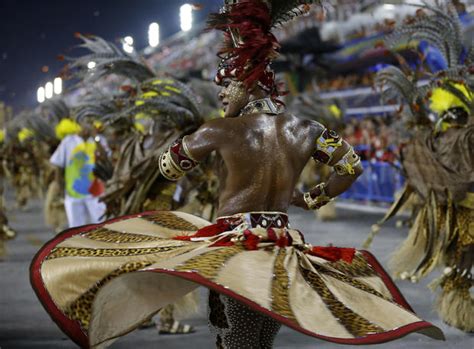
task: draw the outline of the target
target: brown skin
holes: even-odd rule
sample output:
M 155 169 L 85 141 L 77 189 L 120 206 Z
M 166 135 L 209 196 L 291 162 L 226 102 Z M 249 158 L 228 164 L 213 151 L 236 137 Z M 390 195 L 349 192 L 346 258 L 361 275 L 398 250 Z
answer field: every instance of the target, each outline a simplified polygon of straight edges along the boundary
M 224 103 L 225 118 L 213 120 L 204 124 L 194 133 L 186 137 L 186 144 L 193 157 L 202 162 L 212 151 L 217 151 L 223 160 L 221 170 L 219 174 L 220 186 L 218 216 L 226 216 L 242 212 L 259 211 L 270 211 L 287 212 L 290 203 L 307 209 L 302 193 L 294 193 L 295 186 L 305 165 L 310 159 L 315 149 L 315 141 L 322 131 L 320 124 L 284 113 L 279 115 L 256 114 L 237 117 L 240 111 L 248 102 L 265 96 L 261 90 L 256 88 L 249 92 L 245 91 L 240 98 L 236 99 L 229 93 L 236 93 L 232 82 L 223 86 L 218 98 Z M 332 198 L 347 190 L 362 172 L 362 168 L 357 166 L 355 175 L 339 176 L 333 174 L 327 183 L 326 191 Z M 349 145 L 345 142 L 336 152 L 330 165 L 335 164 L 346 152 Z

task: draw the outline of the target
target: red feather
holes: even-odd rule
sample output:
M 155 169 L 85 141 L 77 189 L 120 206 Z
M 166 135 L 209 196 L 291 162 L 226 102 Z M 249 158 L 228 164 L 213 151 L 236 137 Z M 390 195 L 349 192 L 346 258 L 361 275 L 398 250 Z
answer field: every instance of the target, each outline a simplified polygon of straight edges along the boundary
M 244 234 L 246 237 L 246 238 L 243 243 L 244 247 L 248 250 L 257 250 L 258 248 L 258 244 L 260 241 L 259 237 L 253 234 L 248 230 L 244 232 Z
M 230 229 L 230 225 L 227 223 L 223 221 L 218 221 L 216 224 L 210 225 L 202 228 L 195 233 L 195 234 L 187 236 L 179 236 L 173 238 L 176 240 L 189 241 L 193 238 L 211 237 L 227 231 Z
M 280 46 L 276 38 L 271 32 L 271 15 L 268 6 L 261 0 L 244 0 L 231 6 L 228 11 L 218 14 L 211 15 L 208 24 L 209 28 L 221 30 L 225 32 L 225 39 L 223 48 L 219 51 L 219 57 L 223 58 L 226 74 L 230 75 L 231 72 L 235 71 L 235 78 L 245 84 L 247 88 L 252 88 L 256 82 L 259 82 L 274 95 L 278 96 L 277 88 L 275 84 L 274 75 L 268 68 L 271 61 L 277 57 Z M 236 33 L 235 38 L 238 42 L 234 44 L 232 33 Z

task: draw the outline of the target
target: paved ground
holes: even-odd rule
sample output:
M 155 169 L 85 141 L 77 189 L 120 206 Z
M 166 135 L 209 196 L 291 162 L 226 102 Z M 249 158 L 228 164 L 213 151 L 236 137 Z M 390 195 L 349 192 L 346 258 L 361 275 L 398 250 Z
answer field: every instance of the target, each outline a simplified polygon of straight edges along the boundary
M 65 337 L 50 319 L 37 300 L 29 284 L 28 269 L 31 258 L 41 245 L 54 235 L 43 225 L 40 202 L 34 202 L 26 212 L 11 210 L 9 214 L 13 225 L 20 233 L 17 239 L 8 244 L 9 256 L 0 266 L 0 349 L 15 348 L 75 348 L 74 344 Z M 324 245 L 332 242 L 336 245 L 359 246 L 365 237 L 370 227 L 381 215 L 341 210 L 338 221 L 329 223 L 317 223 L 312 214 L 301 211 L 294 211 L 291 215 L 292 226 L 303 231 L 310 243 Z M 372 347 L 376 349 L 404 348 L 409 349 L 422 348 L 439 349 L 451 348 L 461 349 L 474 348 L 474 336 L 462 332 L 442 324 L 431 309 L 433 296 L 426 287 L 427 281 L 421 284 L 414 285 L 404 282 L 397 282 L 409 302 L 420 316 L 442 328 L 447 338 L 447 342 L 437 342 L 416 334 L 410 335 L 398 341 Z M 205 309 L 203 304 L 200 314 L 188 322 L 198 328 L 195 334 L 183 336 L 159 336 L 156 330 L 152 329 L 134 332 L 115 343 L 111 348 L 165 348 L 169 349 L 188 348 L 213 348 L 213 343 L 206 326 Z M 336 348 L 338 345 L 317 340 L 298 333 L 287 328 L 283 328 L 277 337 L 275 348 Z M 390 251 L 400 242 L 406 232 L 388 225 L 375 241 L 372 251 L 385 266 Z

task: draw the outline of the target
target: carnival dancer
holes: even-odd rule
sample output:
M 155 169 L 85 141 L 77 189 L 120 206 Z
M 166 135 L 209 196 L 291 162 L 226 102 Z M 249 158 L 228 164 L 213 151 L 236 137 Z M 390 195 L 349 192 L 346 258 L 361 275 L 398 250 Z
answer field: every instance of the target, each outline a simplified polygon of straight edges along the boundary
M 49 160 L 52 154 L 50 153 L 48 160 L 49 165 L 53 168 L 52 175 L 49 176 L 45 182 L 47 188 L 44 205 L 44 214 L 45 222 L 49 227 L 53 228 L 56 233 L 60 232 L 68 226 L 68 222 L 64 204 L 65 194 L 65 190 L 61 176 L 56 176 L 55 166 L 50 163 Z M 60 119 L 54 127 L 56 146 L 51 149 L 55 150 L 59 144 L 65 137 L 72 135 L 77 135 L 80 131 L 80 125 L 69 117 L 65 117 Z
M 15 189 L 17 205 L 20 208 L 25 208 L 29 200 L 36 196 L 42 197 L 44 190 L 44 178 L 48 176 L 50 169 L 48 165 L 45 166 L 45 158 L 48 158 L 49 150 L 44 140 L 54 136 L 54 132 L 52 128 L 43 121 L 36 111 L 26 110 L 17 115 L 6 124 L 6 132 L 7 136 L 3 150 L 3 154 L 6 166 L 5 167 L 6 173 Z M 46 125 L 46 129 L 38 126 L 43 126 Z
M 149 212 L 67 231 L 44 246 L 34 259 L 31 268 L 32 284 L 46 309 L 61 328 L 77 343 L 85 347 L 103 347 L 137 327 L 141 322 L 163 307 L 202 285 L 210 289 L 209 320 L 218 348 L 270 348 L 281 323 L 310 336 L 338 343 L 363 344 L 386 342 L 413 332 L 419 332 L 436 339 L 443 339 L 443 333 L 433 325 L 418 318 L 377 261 L 370 253 L 349 248 L 315 247 L 305 243 L 303 235 L 289 226 L 287 210 L 291 202 L 309 209 L 317 209 L 348 188 L 361 172 L 358 155 L 338 134 L 317 123 L 288 115 L 277 99 L 278 93 L 269 64 L 276 56 L 278 44 L 269 30 L 280 20 L 301 12 L 298 1 L 288 8 L 288 2 L 266 2 L 253 0 L 227 4 L 223 12 L 213 17 L 212 27 L 229 31 L 227 38 L 229 49 L 219 68 L 216 82 L 223 86 L 220 95 L 226 118 L 210 121 L 191 134 L 173 143 L 159 158 L 160 171 L 165 178 L 176 180 L 195 167 L 214 151 L 221 159 L 218 217 L 216 225 L 186 213 L 174 211 Z M 335 171 L 326 184 L 321 184 L 306 193 L 294 193 L 294 188 L 304 166 L 311 157 L 334 167 Z
M 52 228 L 56 234 L 68 227 L 68 221 L 64 206 L 65 190 L 55 173 L 55 166 L 51 164 L 49 160 L 61 141 L 66 137 L 72 135 L 77 135 L 80 131 L 80 125 L 71 118 L 71 110 L 64 100 L 60 96 L 47 100 L 41 104 L 41 114 L 31 120 L 31 126 L 35 133 L 42 136 L 42 145 L 47 150 L 41 160 L 43 177 L 42 186 L 46 191 L 44 203 L 44 218 L 46 225 Z
M 417 202 L 414 221 L 407 238 L 394 251 L 389 266 L 396 278 L 405 279 L 417 282 L 432 272 L 439 266 L 444 267 L 444 275 L 430 284 L 431 289 L 441 288 L 435 306 L 443 322 L 467 332 L 474 332 L 474 299 L 472 293 L 472 268 L 474 256 L 474 170 L 474 82 L 472 73 L 473 47 L 464 47 L 463 34 L 455 7 L 450 3 L 445 6 L 421 6 L 416 17 L 396 31 L 387 41 L 394 47 L 403 42 L 422 39 L 442 54 L 445 69 L 438 71 L 426 71 L 428 64 L 423 64 L 423 70 L 414 71 L 400 58 L 401 68 L 390 66 L 379 73 L 376 80 L 388 99 L 396 99 L 408 106 L 401 124 L 408 141 L 401 146 L 401 162 L 407 178 L 407 186 L 385 217 L 374 229 L 366 244 L 367 247 L 383 222 L 394 216 L 405 203 L 414 198 Z M 438 115 L 436 122 L 430 120 L 428 109 Z M 417 83 L 420 77 L 429 81 L 421 86 Z
M 9 132 L 7 133 L 17 135 L 9 140 L 5 148 L 7 168 L 12 184 L 15 189 L 16 207 L 23 210 L 26 210 L 31 199 L 38 195 L 40 190 L 39 183 L 39 167 L 33 145 L 35 136 L 32 130 L 25 126 L 15 132 Z M 29 117 L 25 115 L 22 119 Z
M 65 189 L 65 194 L 64 205 L 68 221 L 69 227 L 75 227 L 93 223 L 97 223 L 101 222 L 105 213 L 105 205 L 99 201 L 99 197 L 103 192 L 103 186 L 95 176 L 94 173 L 95 158 L 98 147 L 107 147 L 104 138 L 95 139 L 97 135 L 95 134 L 93 118 L 84 118 L 81 120 L 77 120 L 81 128 L 80 133 L 66 136 L 61 142 L 51 157 L 50 162 L 57 167 L 56 172 L 56 179 Z

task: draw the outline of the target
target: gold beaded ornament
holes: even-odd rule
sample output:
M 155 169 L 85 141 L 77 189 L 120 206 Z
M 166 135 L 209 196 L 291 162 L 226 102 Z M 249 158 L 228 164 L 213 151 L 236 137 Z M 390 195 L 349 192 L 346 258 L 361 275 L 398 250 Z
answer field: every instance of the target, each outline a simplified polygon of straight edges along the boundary
M 185 173 L 190 171 L 200 163 L 194 159 L 190 153 L 185 141 L 185 138 L 173 142 L 172 146 L 171 144 L 166 151 L 162 153 L 159 159 L 159 165 L 160 173 L 167 179 L 171 181 L 176 181 L 185 175 Z M 173 154 L 176 159 L 178 160 L 173 159 Z
M 327 195 L 325 190 L 326 186 L 326 182 L 325 184 L 324 182 L 319 184 L 312 189 L 308 192 L 304 193 L 303 198 L 307 205 L 310 210 L 313 210 L 318 209 L 332 201 L 333 199 Z M 320 193 L 316 198 L 312 198 L 311 194 L 311 190 L 319 189 Z
M 353 147 L 350 147 L 350 148 L 346 154 L 333 166 L 337 174 L 341 176 L 348 175 L 354 175 L 355 173 L 354 167 L 355 167 L 360 164 L 361 161 L 359 156 L 354 151 Z

